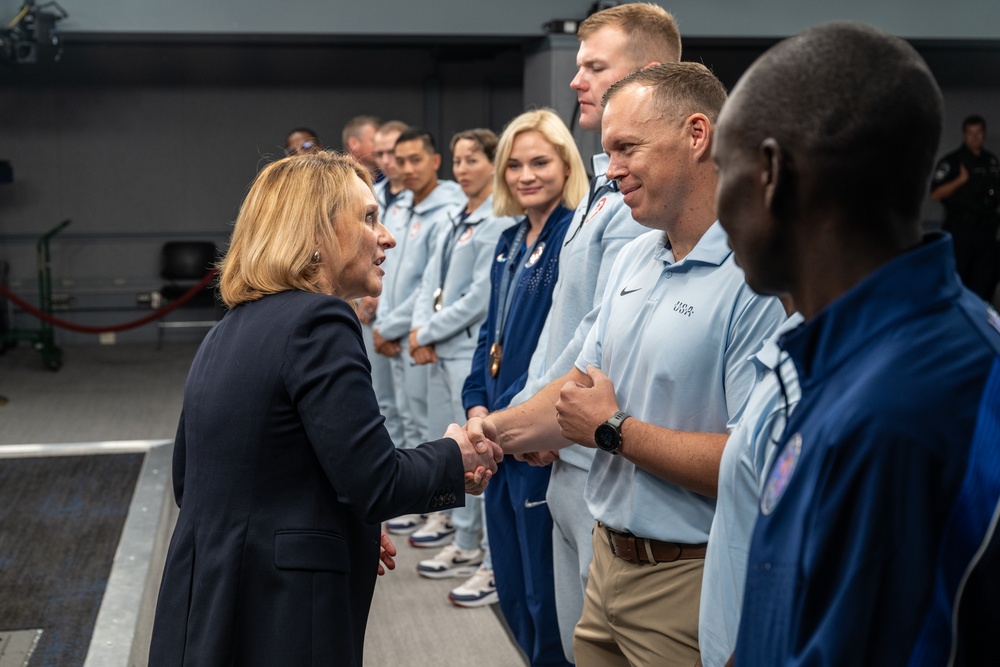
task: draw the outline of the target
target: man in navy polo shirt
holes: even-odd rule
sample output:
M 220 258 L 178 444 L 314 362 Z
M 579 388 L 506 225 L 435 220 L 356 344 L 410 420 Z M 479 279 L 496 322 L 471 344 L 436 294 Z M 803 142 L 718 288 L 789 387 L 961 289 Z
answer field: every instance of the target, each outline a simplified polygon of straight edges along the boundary
M 1000 547 L 996 533 L 1000 503 L 1000 317 L 958 282 L 949 237 L 939 234 L 921 235 L 920 212 L 942 127 L 943 99 L 928 67 L 910 45 L 881 31 L 857 24 L 837 23 L 815 27 L 770 49 L 742 77 L 722 113 L 713 154 L 719 170 L 718 212 L 750 287 L 763 294 L 790 293 L 806 323 L 779 340 L 797 369 L 802 397 L 778 445 L 778 454 L 765 482 L 750 552 L 743 610 L 734 663 L 743 666 L 828 665 L 979 665 L 996 663 L 994 637 L 1000 625 Z

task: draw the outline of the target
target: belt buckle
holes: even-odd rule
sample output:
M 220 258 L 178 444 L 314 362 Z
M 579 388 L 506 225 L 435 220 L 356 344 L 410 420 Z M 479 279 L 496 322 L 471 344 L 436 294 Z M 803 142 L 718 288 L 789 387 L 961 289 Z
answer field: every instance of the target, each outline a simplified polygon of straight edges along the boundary
M 610 547 L 613 555 L 628 562 L 641 562 L 641 557 L 638 551 L 638 539 L 633 535 L 616 531 L 605 525 L 605 530 L 607 531 Z M 625 548 L 621 549 L 617 548 L 616 544 L 616 540 Z M 630 553 L 625 552 L 630 551 Z

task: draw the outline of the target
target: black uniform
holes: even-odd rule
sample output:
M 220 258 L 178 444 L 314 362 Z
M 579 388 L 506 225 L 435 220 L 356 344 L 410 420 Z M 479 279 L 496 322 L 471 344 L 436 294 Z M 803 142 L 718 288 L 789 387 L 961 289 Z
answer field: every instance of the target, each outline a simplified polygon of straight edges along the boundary
M 1000 275 L 998 256 L 997 234 L 1000 221 L 997 209 L 1000 204 L 1000 159 L 983 149 L 977 156 L 963 144 L 959 149 L 946 155 L 938 162 L 931 184 L 932 190 L 957 178 L 960 173 L 960 166 L 964 165 L 969 174 L 969 180 L 942 202 L 947 212 L 943 228 L 953 236 L 957 270 L 964 284 L 987 301 L 991 299 Z

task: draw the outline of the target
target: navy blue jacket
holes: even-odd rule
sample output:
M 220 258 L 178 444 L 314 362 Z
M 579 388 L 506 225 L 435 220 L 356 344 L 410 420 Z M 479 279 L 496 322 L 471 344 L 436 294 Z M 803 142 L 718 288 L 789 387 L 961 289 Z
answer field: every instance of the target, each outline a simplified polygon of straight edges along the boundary
M 153 666 L 361 665 L 364 633 L 378 565 L 379 522 L 401 514 L 427 512 L 464 503 L 462 455 L 453 440 L 445 439 L 410 450 L 396 450 L 386 431 L 371 384 L 370 368 L 354 309 L 340 298 L 291 290 L 236 307 L 207 336 L 194 359 L 187 383 L 174 452 L 174 491 L 180 510 L 168 554 L 155 616 L 149 664 Z
M 802 397 L 789 421 L 763 491 L 760 515 L 752 538 L 742 618 L 736 648 L 736 665 L 768 667 L 800 665 L 945 665 L 953 648 L 959 665 L 996 664 L 995 636 L 1000 626 L 1000 542 L 995 523 L 1000 504 L 1000 316 L 961 285 L 955 273 L 950 237 L 934 235 L 918 248 L 891 260 L 779 342 L 796 364 Z
M 558 276 L 559 257 L 566 232 L 574 213 L 560 204 L 549 216 L 536 242 L 532 256 L 524 257 L 526 247 L 511 249 L 519 228 L 529 224 L 526 216 L 504 231 L 499 239 L 491 270 L 491 294 L 487 320 L 482 325 L 470 372 L 463 389 L 463 405 L 465 409 L 481 405 L 492 411 L 505 408 L 525 384 L 530 361 L 545 322 L 552 300 L 552 291 Z M 502 340 L 503 358 L 498 377 L 492 378 L 489 372 L 489 352 L 496 336 L 502 271 L 515 269 L 517 261 L 525 266 L 511 295 L 511 302 Z

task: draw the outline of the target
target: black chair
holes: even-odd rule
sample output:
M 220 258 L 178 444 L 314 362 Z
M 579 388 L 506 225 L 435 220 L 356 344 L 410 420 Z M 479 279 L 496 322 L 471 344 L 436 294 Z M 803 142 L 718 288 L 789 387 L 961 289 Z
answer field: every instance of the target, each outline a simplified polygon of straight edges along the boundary
M 199 283 L 212 269 L 218 259 L 218 252 L 213 242 L 204 241 L 176 241 L 165 243 L 161 253 L 161 267 L 160 276 L 167 281 L 160 289 L 160 305 L 165 305 L 181 297 Z M 219 304 L 216 298 L 214 285 L 211 281 L 206 287 L 197 293 L 188 301 L 177 309 L 175 313 L 187 309 L 211 310 L 211 319 L 200 319 L 180 320 L 164 318 L 157 321 L 157 348 L 161 347 L 164 329 L 191 328 L 211 328 L 219 319 Z

